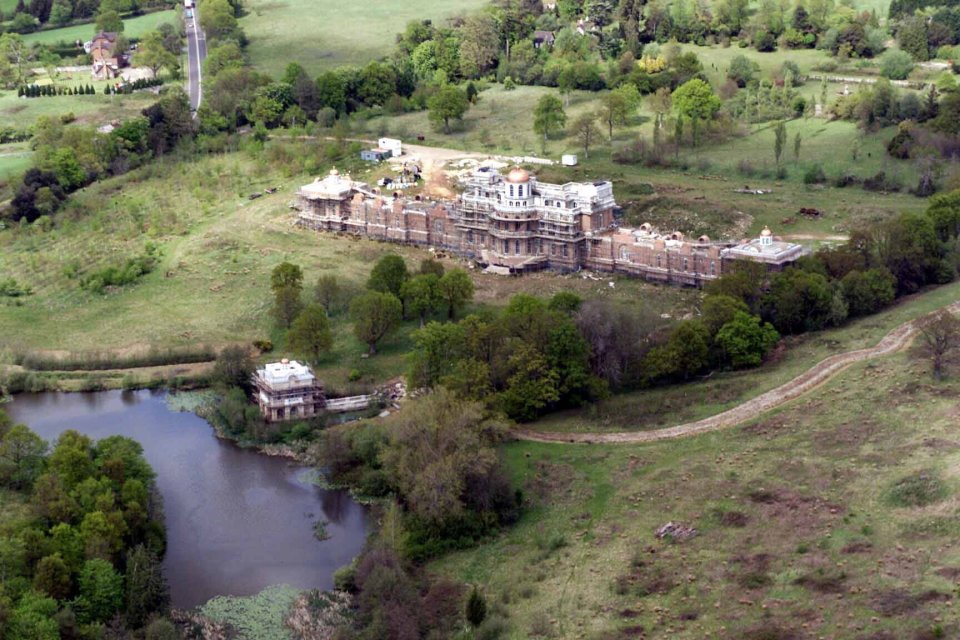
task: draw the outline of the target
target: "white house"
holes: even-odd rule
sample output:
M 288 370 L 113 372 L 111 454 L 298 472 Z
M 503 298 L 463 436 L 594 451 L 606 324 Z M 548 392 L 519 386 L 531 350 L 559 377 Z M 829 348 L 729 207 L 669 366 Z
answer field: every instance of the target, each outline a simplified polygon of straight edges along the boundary
M 403 154 L 401 140 L 383 137 L 378 140 L 378 147 L 391 152 L 392 157 L 398 157 Z

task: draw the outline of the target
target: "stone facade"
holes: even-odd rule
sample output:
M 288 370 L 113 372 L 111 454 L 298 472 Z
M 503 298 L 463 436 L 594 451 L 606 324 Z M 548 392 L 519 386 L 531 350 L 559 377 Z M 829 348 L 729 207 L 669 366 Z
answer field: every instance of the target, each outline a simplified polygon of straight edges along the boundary
M 557 184 L 542 183 L 522 169 L 514 168 L 506 176 L 483 166 L 465 180 L 463 193 L 454 201 L 428 202 L 404 197 L 401 192 L 385 193 L 332 171 L 329 175 L 303 187 L 297 192 L 298 224 L 312 229 L 349 233 L 376 239 L 447 249 L 504 272 L 517 273 L 540 269 L 571 271 L 583 268 L 627 274 L 667 283 L 696 286 L 720 276 L 734 260 L 748 260 L 766 263 L 770 269 L 779 269 L 803 255 L 802 246 L 776 240 L 766 228 L 760 238 L 740 241 L 713 241 L 704 235 L 690 242 L 679 231 L 661 235 L 646 223 L 637 229 L 619 228 L 612 185 L 609 181 Z

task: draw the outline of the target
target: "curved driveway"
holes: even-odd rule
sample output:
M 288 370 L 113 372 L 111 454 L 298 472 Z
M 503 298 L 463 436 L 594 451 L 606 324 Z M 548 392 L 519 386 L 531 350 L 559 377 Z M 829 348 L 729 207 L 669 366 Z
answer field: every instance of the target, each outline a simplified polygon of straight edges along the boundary
M 900 325 L 890 332 L 874 347 L 846 352 L 826 358 L 801 375 L 777 387 L 726 411 L 704 419 L 671 427 L 646 431 L 611 433 L 579 433 L 546 432 L 523 429 L 514 429 L 511 434 L 519 440 L 552 443 L 642 443 L 690 436 L 734 426 L 755 418 L 796 398 L 823 384 L 849 366 L 854 363 L 894 353 L 908 347 L 919 330 L 919 321 L 929 316 L 923 316 Z M 960 302 L 956 302 L 944 308 L 953 313 L 960 311 Z

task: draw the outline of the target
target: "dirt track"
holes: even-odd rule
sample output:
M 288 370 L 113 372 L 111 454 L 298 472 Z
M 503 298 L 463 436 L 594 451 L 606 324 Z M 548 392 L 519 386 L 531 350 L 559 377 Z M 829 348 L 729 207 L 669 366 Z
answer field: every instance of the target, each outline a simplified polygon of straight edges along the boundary
M 519 440 L 552 443 L 642 443 L 690 436 L 734 426 L 755 418 L 808 392 L 826 382 L 847 367 L 854 363 L 894 353 L 909 346 L 918 331 L 918 319 L 914 319 L 899 326 L 890 332 L 874 347 L 846 352 L 826 358 L 801 375 L 777 387 L 722 413 L 694 422 L 648 431 L 611 433 L 578 433 L 544 432 L 521 429 L 512 430 L 512 434 Z M 960 302 L 956 302 L 944 308 L 955 313 L 960 310 Z

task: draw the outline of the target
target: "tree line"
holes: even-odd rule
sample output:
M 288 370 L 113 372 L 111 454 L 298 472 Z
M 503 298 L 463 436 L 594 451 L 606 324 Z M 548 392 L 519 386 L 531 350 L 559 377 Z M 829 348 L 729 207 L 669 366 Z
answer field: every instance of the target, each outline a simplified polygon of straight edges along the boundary
M 128 637 L 134 631 L 158 640 L 179 637 L 171 622 L 162 617 L 169 607 L 168 588 L 160 565 L 165 546 L 162 505 L 154 483 L 155 474 L 144 458 L 141 446 L 129 438 L 114 435 L 95 442 L 72 429 L 62 433 L 51 447 L 25 425 L 15 424 L 0 410 L 0 480 L 5 490 L 19 494 L 27 509 L 3 523 L 5 534 L 0 543 L 0 635 L 11 640 L 56 640 L 60 638 Z

